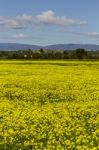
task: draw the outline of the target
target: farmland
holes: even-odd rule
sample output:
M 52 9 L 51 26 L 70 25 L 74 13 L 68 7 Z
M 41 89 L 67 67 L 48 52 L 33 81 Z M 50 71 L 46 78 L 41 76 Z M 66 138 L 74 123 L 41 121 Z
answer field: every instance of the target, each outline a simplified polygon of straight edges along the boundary
M 4 61 L 0 61 L 0 149 L 11 150 L 33 150 L 37 149 L 46 150 L 91 150 L 91 149 L 95 150 L 99 149 L 99 61 L 49 61 L 13 61 L 8 60 Z

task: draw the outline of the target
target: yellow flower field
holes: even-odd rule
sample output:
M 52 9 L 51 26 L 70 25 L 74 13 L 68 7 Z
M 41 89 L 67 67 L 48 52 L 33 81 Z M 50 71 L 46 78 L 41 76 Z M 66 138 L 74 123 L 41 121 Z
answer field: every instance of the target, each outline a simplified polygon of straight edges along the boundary
M 99 61 L 41 61 L 12 61 L 0 61 L 0 150 L 64 150 L 99 150 Z

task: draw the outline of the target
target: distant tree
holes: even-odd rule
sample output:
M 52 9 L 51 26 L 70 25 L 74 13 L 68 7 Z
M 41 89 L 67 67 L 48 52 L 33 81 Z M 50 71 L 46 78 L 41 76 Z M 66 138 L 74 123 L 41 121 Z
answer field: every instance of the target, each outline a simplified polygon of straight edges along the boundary
M 68 54 L 69 55 L 67 50 L 64 50 L 63 53 L 63 57 L 64 59 L 68 59 L 69 58 Z
M 85 49 L 79 48 L 77 49 L 76 50 L 76 55 L 78 59 L 84 59 L 87 55 L 87 51 L 86 53 Z
M 40 59 L 43 59 L 45 54 L 45 50 L 44 52 L 43 48 L 40 48 L 39 52 L 40 56 L 39 54 Z
M 27 49 L 29 50 L 24 51 L 24 55 L 25 57 L 24 58 L 30 59 L 34 56 L 31 55 L 33 55 L 33 51 L 31 49 Z
M 63 57 L 63 53 L 60 51 L 55 51 L 54 56 L 55 59 L 62 59 Z
M 44 53 L 44 51 L 42 47 L 39 51 L 41 52 L 39 53 Z

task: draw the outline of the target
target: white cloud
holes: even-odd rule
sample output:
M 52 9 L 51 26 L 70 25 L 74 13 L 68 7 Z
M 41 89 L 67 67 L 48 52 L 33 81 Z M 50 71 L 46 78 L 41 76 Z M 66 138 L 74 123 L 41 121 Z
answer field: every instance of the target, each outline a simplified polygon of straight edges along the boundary
M 24 24 L 18 21 L 16 20 L 18 19 L 8 19 L 1 17 L 0 18 L 0 25 L 1 27 L 10 28 L 17 28 L 15 29 L 19 28 L 23 28 L 24 26 Z
M 98 37 L 99 39 L 99 32 L 90 32 L 86 34 L 89 36 L 94 37 Z
M 0 16 L 0 25 L 3 25 L 5 23 L 5 19 L 4 18 Z
M 87 23 L 86 21 L 81 21 L 68 18 L 64 17 L 66 16 L 60 16 L 62 17 L 55 15 L 55 13 L 51 10 L 47 10 L 49 11 L 42 12 L 41 14 L 33 16 L 34 15 L 29 15 L 25 14 L 16 16 L 15 18 L 9 19 L 1 17 L 0 18 L 0 26 L 13 29 L 21 29 L 29 26 L 30 25 L 36 24 L 41 25 L 39 24 L 48 25 L 46 24 L 55 25 L 65 26 L 76 25 L 83 25 Z
M 68 33 L 78 35 L 90 37 L 97 38 L 99 38 L 99 32 L 86 32 L 82 33 L 84 32 L 80 32 L 69 30 L 62 30 L 65 34 L 65 32 Z
M 64 16 L 60 17 L 55 15 L 55 14 L 52 10 L 48 10 L 50 11 L 42 12 L 39 16 L 38 14 L 35 18 L 36 21 L 38 21 L 38 23 L 47 24 L 52 24 L 65 26 L 72 25 L 81 25 L 87 23 L 84 21 L 79 21 L 71 19 L 69 19 Z
M 19 33 L 20 34 L 16 34 L 12 35 L 12 38 L 19 39 L 24 39 L 33 38 L 25 34 Z
M 11 36 L 0 37 L 0 39 L 12 39 L 10 40 L 19 39 L 33 39 L 34 37 L 21 33 L 17 33 L 19 34 L 9 35 Z

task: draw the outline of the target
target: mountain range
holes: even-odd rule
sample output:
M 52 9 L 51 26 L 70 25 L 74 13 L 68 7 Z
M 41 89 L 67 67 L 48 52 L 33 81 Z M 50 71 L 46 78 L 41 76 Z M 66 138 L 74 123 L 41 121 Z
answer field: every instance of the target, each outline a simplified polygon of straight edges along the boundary
M 33 50 L 40 50 L 38 49 L 43 48 L 45 50 L 74 50 L 78 48 L 83 48 L 87 50 L 99 50 L 99 45 L 93 44 L 61 44 L 49 45 L 45 46 L 33 45 L 25 44 L 11 43 L 0 43 L 0 51 L 9 51 L 24 50 L 30 49 Z

